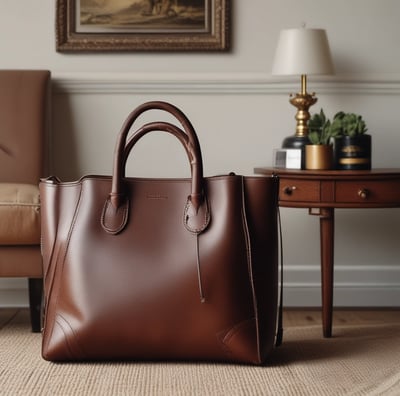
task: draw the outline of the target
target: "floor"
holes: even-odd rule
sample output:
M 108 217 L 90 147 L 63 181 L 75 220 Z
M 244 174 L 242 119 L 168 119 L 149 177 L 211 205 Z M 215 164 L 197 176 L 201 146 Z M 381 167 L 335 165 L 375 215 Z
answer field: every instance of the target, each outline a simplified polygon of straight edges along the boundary
M 400 324 L 400 308 L 395 309 L 335 309 L 333 317 L 333 326 L 341 324 L 356 324 L 363 325 L 385 323 L 395 323 Z M 284 327 L 303 326 L 316 325 L 321 324 L 321 312 L 317 309 L 299 309 L 285 309 L 283 321 Z M 28 319 L 28 310 L 24 308 L 0 308 L 0 329 L 8 323 L 12 322 L 17 313 L 21 310 L 25 310 L 27 314 L 26 316 Z

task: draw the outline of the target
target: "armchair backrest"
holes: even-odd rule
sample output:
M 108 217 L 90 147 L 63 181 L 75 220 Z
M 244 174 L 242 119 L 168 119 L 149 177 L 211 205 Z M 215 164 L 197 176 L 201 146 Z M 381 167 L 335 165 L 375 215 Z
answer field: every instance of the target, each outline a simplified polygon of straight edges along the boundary
M 38 184 L 40 177 L 46 176 L 46 148 L 47 132 L 49 121 L 48 107 L 50 87 L 50 72 L 46 70 L 0 70 L 0 182 Z

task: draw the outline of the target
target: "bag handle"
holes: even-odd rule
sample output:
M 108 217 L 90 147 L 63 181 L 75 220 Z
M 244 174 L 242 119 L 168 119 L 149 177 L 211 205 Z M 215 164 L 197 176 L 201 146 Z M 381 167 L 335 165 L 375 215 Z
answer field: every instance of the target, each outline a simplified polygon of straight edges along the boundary
M 124 141 L 126 141 L 127 134 L 133 124 L 140 115 L 149 110 L 163 110 L 174 116 L 181 124 L 187 136 L 188 140 L 185 142 L 181 141 L 187 152 L 191 166 L 192 182 L 192 187 L 191 196 L 193 204 L 198 207 L 202 203 L 203 188 L 202 184 L 203 180 L 203 170 L 202 157 L 199 140 L 192 124 L 183 112 L 175 106 L 169 103 L 161 101 L 150 101 L 141 105 L 131 112 L 121 130 L 126 130 Z M 137 140 L 134 133 L 125 145 L 125 154 L 121 169 L 123 178 L 126 166 L 126 162 L 130 151 Z
M 103 210 L 102 219 L 103 228 L 109 233 L 116 234 L 122 231 L 126 224 L 128 219 L 129 200 L 123 187 L 123 179 L 125 175 L 125 168 L 127 159 L 131 150 L 138 140 L 148 133 L 156 130 L 171 133 L 179 140 L 185 149 L 191 166 L 191 193 L 188 197 L 184 210 L 184 224 L 189 231 L 198 234 L 206 228 L 210 220 L 210 213 L 207 201 L 204 194 L 203 183 L 203 172 L 201 151 L 198 139 L 193 127 L 185 115 L 177 108 L 169 103 L 156 101 L 145 103 L 131 112 L 122 127 L 118 137 L 114 155 L 114 163 L 111 192 Z M 127 142 L 128 133 L 135 120 L 145 111 L 154 109 L 164 110 L 175 116 L 183 126 L 184 131 L 175 125 L 165 122 L 154 122 L 146 124 L 133 133 Z
M 139 106 L 129 114 L 122 128 L 129 132 L 129 130 L 138 117 L 145 112 L 149 110 L 162 110 L 174 116 L 180 123 L 183 128 L 189 139 L 190 145 L 197 149 L 199 154 L 198 159 L 198 165 L 202 176 L 203 170 L 202 163 L 202 159 L 199 141 L 194 129 L 191 123 L 184 113 L 177 107 L 169 103 L 161 101 L 151 101 L 143 104 Z M 125 147 L 129 150 L 128 147 L 133 144 L 128 142 Z M 127 153 L 125 160 L 126 162 L 127 157 L 129 153 Z M 123 169 L 125 169 L 125 165 L 124 163 Z M 126 141 L 126 135 L 125 138 Z

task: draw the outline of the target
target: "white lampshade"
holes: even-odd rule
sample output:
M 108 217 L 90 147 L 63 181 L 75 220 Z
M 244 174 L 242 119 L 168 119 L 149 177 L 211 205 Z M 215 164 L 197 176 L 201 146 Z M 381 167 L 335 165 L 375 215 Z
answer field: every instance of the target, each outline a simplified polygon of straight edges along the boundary
M 316 29 L 300 28 L 298 29 L 287 29 L 281 31 L 273 63 L 272 74 L 277 75 L 308 75 L 317 74 L 321 75 L 334 73 L 334 69 L 327 37 L 325 29 Z

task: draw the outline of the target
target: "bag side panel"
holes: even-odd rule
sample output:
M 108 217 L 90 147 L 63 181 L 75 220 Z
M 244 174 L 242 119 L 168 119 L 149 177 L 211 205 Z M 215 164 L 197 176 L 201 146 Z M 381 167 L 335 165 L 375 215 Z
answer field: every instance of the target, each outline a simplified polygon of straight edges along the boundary
M 41 244 L 44 272 L 44 321 L 42 347 L 42 355 L 46 355 L 50 340 L 52 339 L 56 316 L 58 296 L 63 269 L 63 259 L 66 253 L 69 236 L 80 195 L 81 187 L 81 183 L 60 183 L 53 181 L 43 181 L 40 183 L 41 205 Z
M 245 185 L 245 199 L 246 215 L 250 238 L 252 270 L 258 322 L 258 328 L 261 360 L 264 361 L 273 347 L 275 338 L 278 295 L 278 239 L 277 212 L 278 180 L 275 178 L 259 177 L 245 177 L 244 181 Z

